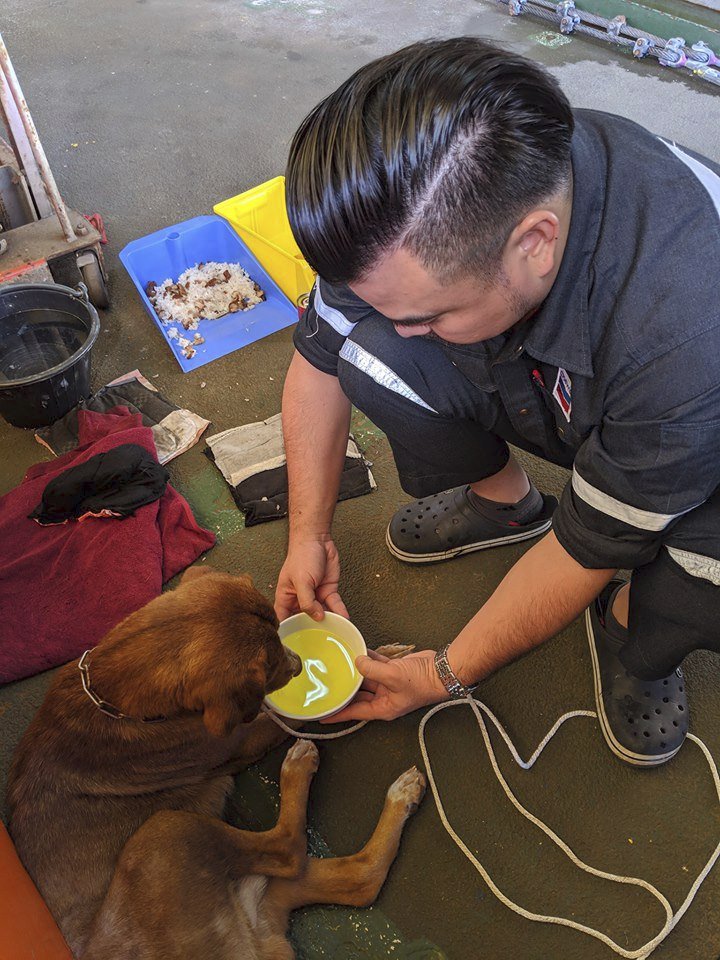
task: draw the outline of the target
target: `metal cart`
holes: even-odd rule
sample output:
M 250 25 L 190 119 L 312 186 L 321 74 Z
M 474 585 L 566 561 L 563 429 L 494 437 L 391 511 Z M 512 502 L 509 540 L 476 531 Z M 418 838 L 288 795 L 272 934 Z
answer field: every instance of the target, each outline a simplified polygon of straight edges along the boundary
M 101 223 L 91 223 L 80 213 L 66 206 L 60 194 L 1 34 L 0 35 L 0 119 L 9 137 L 9 144 L 0 137 L 0 284 L 24 282 L 56 282 L 75 287 L 82 281 L 87 287 L 91 301 L 97 307 L 103 308 L 109 305 L 101 243 L 104 239 Z

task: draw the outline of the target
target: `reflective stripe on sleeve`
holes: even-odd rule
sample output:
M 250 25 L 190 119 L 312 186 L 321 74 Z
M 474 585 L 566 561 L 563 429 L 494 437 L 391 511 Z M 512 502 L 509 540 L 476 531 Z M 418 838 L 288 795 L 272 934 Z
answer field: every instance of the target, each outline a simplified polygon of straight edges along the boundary
M 639 529 L 658 532 L 663 530 L 671 521 L 689 511 L 684 511 L 677 514 L 668 514 L 656 513 L 638 508 L 624 503 L 598 489 L 583 478 L 574 467 L 572 478 L 572 488 L 579 498 L 596 510 Z
M 352 331 L 356 324 L 350 322 L 341 311 L 336 308 L 329 306 L 324 302 L 321 291 L 321 282 L 319 277 L 315 284 L 314 307 L 317 314 L 332 327 L 335 331 L 343 336 L 348 336 Z
M 714 205 L 718 215 L 720 218 L 720 176 L 695 158 L 690 156 L 678 147 L 675 143 L 671 143 L 661 138 L 657 138 L 667 146 L 669 150 L 691 170 L 707 191 Z

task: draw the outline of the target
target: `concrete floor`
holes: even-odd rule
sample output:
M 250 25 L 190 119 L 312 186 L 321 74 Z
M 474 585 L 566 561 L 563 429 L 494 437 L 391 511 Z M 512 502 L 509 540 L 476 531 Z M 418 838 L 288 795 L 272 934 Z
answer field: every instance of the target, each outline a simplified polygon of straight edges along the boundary
M 552 67 L 574 104 L 618 112 L 719 159 L 720 100 L 716 91 L 582 39 L 563 39 L 532 20 L 516 20 L 478 0 L 384 0 L 371 4 L 331 0 L 3 0 L 0 23 L 61 188 L 76 208 L 104 213 L 110 238 L 107 252 L 113 307 L 102 316 L 103 331 L 93 357 L 95 387 L 136 366 L 173 399 L 211 418 L 216 430 L 272 415 L 279 410 L 283 376 L 292 351 L 289 329 L 184 377 L 143 309 L 116 255 L 128 241 L 165 225 L 211 211 L 212 204 L 283 171 L 289 138 L 305 112 L 360 64 L 407 42 L 433 35 L 478 34 L 495 39 Z M 690 743 L 666 769 L 637 772 L 611 757 L 593 720 L 582 719 L 563 729 L 531 774 L 521 774 L 500 750 L 501 763 L 522 801 L 557 830 L 584 859 L 609 871 L 647 877 L 678 906 L 719 837 L 718 805 L 703 759 Z M 569 930 L 528 923 L 499 904 L 443 831 L 429 796 L 406 833 L 399 859 L 376 907 L 369 911 L 309 910 L 296 918 L 294 933 L 300 958 L 404 957 L 408 960 L 608 960 L 610 950 Z M 451 820 L 507 894 L 540 913 L 563 913 L 602 928 L 631 949 L 650 938 L 662 924 L 661 912 L 642 891 L 621 889 L 579 873 L 513 811 L 494 780 L 469 711 L 455 710 L 436 718 L 427 736 Z M 433 648 L 451 639 L 489 594 L 522 550 L 511 547 L 424 569 L 406 567 L 391 559 L 382 543 L 385 522 L 402 498 L 385 441 L 367 422 L 357 421 L 357 434 L 375 465 L 378 492 L 338 507 L 336 536 L 344 561 L 343 596 L 370 645 L 391 639 Z M 343 854 L 360 847 L 378 813 L 385 789 L 398 773 L 419 760 L 417 714 L 325 747 L 311 802 L 312 844 L 319 851 Z M 578 622 L 553 641 L 484 683 L 479 694 L 497 713 L 526 757 L 560 712 L 594 706 L 584 630 Z M 225 571 L 249 571 L 271 595 L 286 543 L 284 522 L 246 530 L 223 483 L 198 446 L 171 465 L 172 481 L 221 540 L 207 561 Z M 657 958 L 712 960 L 720 955 L 720 870 L 715 871 Z M 718 661 L 696 653 L 687 664 L 693 728 L 720 757 Z M 13 748 L 51 678 L 48 674 L 0 690 L 0 782 L 4 778 Z M 232 816 L 259 827 L 272 821 L 281 752 L 239 778 Z M 0 494 L 19 482 L 27 468 L 45 455 L 29 433 L 0 424 Z M 565 474 L 525 457 L 536 483 L 557 494 L 565 483 Z

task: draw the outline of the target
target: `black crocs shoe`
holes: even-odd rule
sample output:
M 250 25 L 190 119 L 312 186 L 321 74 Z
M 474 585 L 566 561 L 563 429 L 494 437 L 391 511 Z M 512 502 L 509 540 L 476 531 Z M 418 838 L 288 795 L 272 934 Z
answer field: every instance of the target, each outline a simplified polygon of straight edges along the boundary
M 654 766 L 667 762 L 679 751 L 687 736 L 689 716 L 684 677 L 679 668 L 668 677 L 652 681 L 642 680 L 630 674 L 619 659 L 619 652 L 626 640 L 625 629 L 618 624 L 610 610 L 615 592 L 625 581 L 614 579 L 586 611 L 586 623 L 593 667 L 596 707 L 603 735 L 612 752 L 622 760 L 638 766 Z
M 427 563 L 438 562 L 472 552 L 521 541 L 539 536 L 550 529 L 557 501 L 554 497 L 542 496 L 543 506 L 531 522 L 519 523 L 512 519 L 512 507 L 508 508 L 507 517 L 497 521 L 482 514 L 473 504 L 469 485 L 464 485 L 414 502 L 400 509 L 393 517 L 387 529 L 386 542 L 391 553 L 400 560 L 411 563 Z

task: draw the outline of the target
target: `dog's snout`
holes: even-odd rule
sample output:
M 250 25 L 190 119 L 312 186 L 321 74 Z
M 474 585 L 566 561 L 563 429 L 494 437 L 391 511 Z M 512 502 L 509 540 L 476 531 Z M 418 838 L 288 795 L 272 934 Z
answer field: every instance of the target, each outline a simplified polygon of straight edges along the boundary
M 297 677 L 302 671 L 302 660 L 295 652 L 285 647 L 286 654 L 292 670 L 292 676 Z

